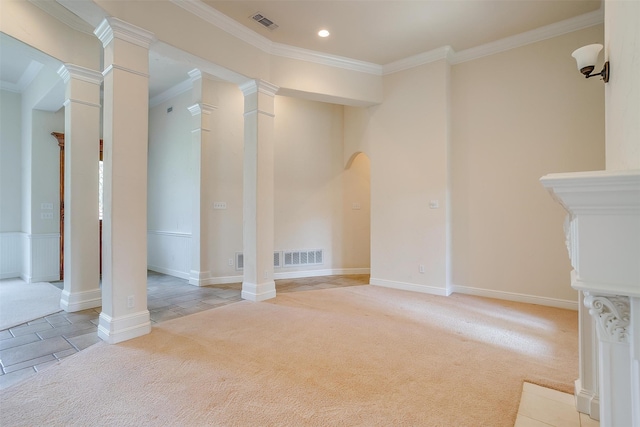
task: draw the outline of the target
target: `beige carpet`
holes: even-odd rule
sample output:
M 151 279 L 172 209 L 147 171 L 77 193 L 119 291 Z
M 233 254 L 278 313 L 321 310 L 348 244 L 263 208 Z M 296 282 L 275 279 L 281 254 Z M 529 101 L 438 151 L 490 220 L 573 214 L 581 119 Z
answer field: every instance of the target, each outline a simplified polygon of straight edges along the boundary
M 0 426 L 65 425 L 276 426 L 514 426 L 523 380 L 569 392 L 577 375 L 577 312 L 461 295 L 438 297 L 370 286 L 281 294 L 276 299 L 260 303 L 242 302 L 161 323 L 149 335 L 116 345 L 99 343 L 24 382 L 0 392 Z
M 4 330 L 38 318 L 43 317 L 61 311 L 60 305 L 61 293 L 60 289 L 49 283 L 43 282 L 27 284 L 23 279 L 4 279 L 0 281 L 0 330 Z

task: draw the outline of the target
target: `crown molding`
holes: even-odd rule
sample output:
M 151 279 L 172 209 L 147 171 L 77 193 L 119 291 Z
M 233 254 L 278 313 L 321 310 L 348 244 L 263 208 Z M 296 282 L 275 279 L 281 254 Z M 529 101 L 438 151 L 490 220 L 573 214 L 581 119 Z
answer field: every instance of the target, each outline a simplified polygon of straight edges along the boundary
M 98 37 L 105 48 L 115 37 L 144 48 L 149 49 L 151 43 L 155 41 L 155 36 L 150 32 L 120 19 L 112 17 L 108 17 L 103 20 L 99 26 L 95 29 L 94 34 Z
M 449 62 L 451 62 L 456 54 L 451 46 L 444 46 L 439 48 L 390 63 L 382 66 L 382 75 L 386 75 L 434 62 L 445 59 Z
M 57 71 L 57 72 L 63 80 L 66 85 L 72 77 L 79 80 L 89 83 L 97 85 L 101 84 L 103 80 L 103 76 L 101 72 L 100 72 L 83 67 L 71 64 L 62 64 Z
M 457 64 L 473 60 L 544 40 L 603 23 L 604 21 L 604 11 L 602 7 L 595 11 L 522 33 L 479 46 L 457 52 L 452 58 L 450 64 Z
M 193 88 L 193 80 L 190 78 L 183 81 L 163 92 L 149 99 L 149 107 L 152 108 L 157 106 L 164 102 L 169 100 Z
M 244 26 L 236 21 L 199 0 L 170 0 L 170 2 L 199 17 L 209 23 L 237 38 L 267 53 L 270 53 L 272 42 L 266 38 Z
M 334 55 L 327 54 L 315 51 L 278 43 L 273 43 L 270 53 L 277 56 L 310 62 L 318 64 L 376 75 L 383 75 L 383 67 L 377 64 Z
M 55 1 L 37 0 L 28 0 L 29 2 L 73 29 L 86 34 L 93 35 L 93 27 L 85 21 L 72 13 L 59 3 L 58 5 Z
M 245 97 L 252 94 L 257 93 L 262 93 L 272 97 L 275 96 L 279 89 L 279 87 L 268 82 L 263 80 L 257 79 L 251 79 L 239 85 L 239 87 Z

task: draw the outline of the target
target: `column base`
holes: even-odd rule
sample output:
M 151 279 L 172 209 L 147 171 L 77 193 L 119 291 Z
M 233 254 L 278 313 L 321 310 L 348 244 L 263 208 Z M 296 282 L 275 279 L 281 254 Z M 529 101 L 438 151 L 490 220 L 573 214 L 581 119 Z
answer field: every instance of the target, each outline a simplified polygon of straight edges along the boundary
M 576 408 L 578 411 L 587 415 L 592 419 L 599 421 L 600 417 L 599 410 L 599 405 L 600 405 L 598 397 L 593 395 L 594 394 L 582 388 L 581 380 L 575 380 L 575 388 Z
M 254 301 L 255 302 L 262 301 L 276 297 L 275 281 L 270 282 L 261 283 L 259 284 L 255 284 L 247 282 L 242 282 L 242 290 L 241 297 L 246 300 Z
M 113 318 L 105 313 L 101 313 L 99 318 L 98 335 L 102 340 L 110 344 L 114 344 L 148 334 L 151 330 L 150 315 L 148 309 L 140 312 L 116 318 Z
M 102 293 L 100 287 L 92 290 L 77 292 L 69 292 L 65 290 L 62 291 L 60 303 L 60 307 L 67 312 L 75 312 L 97 307 L 101 307 L 102 303 L 101 301 Z

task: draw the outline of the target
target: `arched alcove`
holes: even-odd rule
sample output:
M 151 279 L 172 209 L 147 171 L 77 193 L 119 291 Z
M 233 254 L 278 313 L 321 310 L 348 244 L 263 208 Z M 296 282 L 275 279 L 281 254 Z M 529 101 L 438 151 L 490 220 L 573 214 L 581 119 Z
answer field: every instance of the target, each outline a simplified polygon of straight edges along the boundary
M 369 157 L 363 152 L 357 152 L 352 155 L 347 163 L 344 173 L 343 208 L 344 233 L 342 241 L 343 258 L 346 268 L 370 268 L 371 205 L 370 201 L 371 197 L 371 165 Z

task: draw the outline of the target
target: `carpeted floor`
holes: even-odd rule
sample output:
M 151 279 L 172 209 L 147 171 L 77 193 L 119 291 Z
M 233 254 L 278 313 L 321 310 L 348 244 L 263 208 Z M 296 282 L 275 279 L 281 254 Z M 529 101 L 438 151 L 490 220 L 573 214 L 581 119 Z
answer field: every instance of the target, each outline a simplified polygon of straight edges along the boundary
M 29 321 L 61 311 L 60 304 L 61 290 L 47 282 L 32 283 L 28 284 L 21 279 L 4 279 L 0 281 L 0 330 L 4 330 Z
M 573 311 L 459 295 L 440 297 L 369 286 L 280 294 L 276 299 L 260 303 L 242 302 L 161 323 L 148 335 L 116 345 L 100 343 L 68 358 L 31 379 L 0 392 L 0 426 L 57 425 L 290 426 L 514 426 L 523 380 L 569 392 L 577 375 L 577 313 Z

